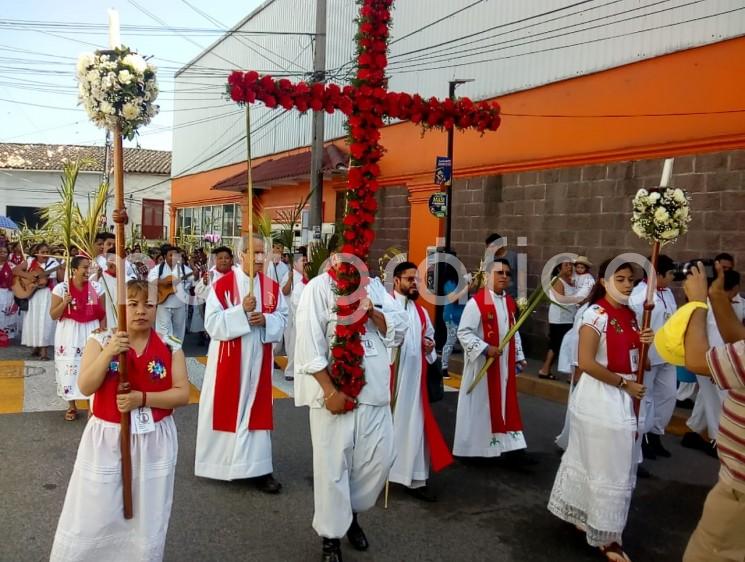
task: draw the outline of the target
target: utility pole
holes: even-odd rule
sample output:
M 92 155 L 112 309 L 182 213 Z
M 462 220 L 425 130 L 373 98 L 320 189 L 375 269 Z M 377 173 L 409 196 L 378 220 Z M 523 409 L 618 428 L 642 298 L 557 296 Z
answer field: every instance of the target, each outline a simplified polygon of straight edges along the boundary
M 451 239 L 452 209 L 454 172 L 455 168 L 454 163 L 454 128 L 450 128 L 447 133 L 447 157 L 450 161 L 451 169 L 450 177 L 446 184 L 447 202 L 446 207 L 444 248 L 438 250 L 447 253 L 452 252 Z M 443 319 L 444 313 L 444 305 L 438 305 L 435 309 L 435 340 L 437 349 L 441 350 L 447 339 L 447 328 Z M 435 268 L 435 284 L 438 295 L 444 295 L 444 288 L 445 268 L 449 266 L 444 263 L 438 263 Z M 454 100 L 457 86 L 473 81 L 473 79 L 454 79 L 449 82 L 449 98 Z
M 315 239 L 321 239 L 323 195 L 323 173 L 322 169 L 324 152 L 324 110 L 313 111 L 312 129 L 310 184 L 311 191 L 309 225 Z M 316 15 L 314 44 L 313 77 L 313 82 L 325 82 L 326 52 L 326 0 L 316 0 Z

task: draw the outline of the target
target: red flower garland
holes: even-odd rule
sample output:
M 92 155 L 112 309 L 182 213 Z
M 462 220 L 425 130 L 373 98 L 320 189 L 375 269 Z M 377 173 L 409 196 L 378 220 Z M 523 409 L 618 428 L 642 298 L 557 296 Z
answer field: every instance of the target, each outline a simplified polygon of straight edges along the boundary
M 294 84 L 285 79 L 276 80 L 267 75 L 261 76 L 255 71 L 232 73 L 228 79 L 227 91 L 232 100 L 239 103 L 252 103 L 259 101 L 271 108 L 297 109 L 302 112 L 312 110 L 332 113 L 338 110 L 348 116 L 348 139 L 351 161 L 348 177 L 347 213 L 343 220 L 344 227 L 342 252 L 366 262 L 375 234 L 372 228 L 377 208 L 375 193 L 378 189 L 379 161 L 385 151 L 379 142 L 385 118 L 409 120 L 426 128 L 493 131 L 500 126 L 499 105 L 495 102 L 474 103 L 468 98 L 438 100 L 434 98 L 425 101 L 421 96 L 387 91 L 386 67 L 392 0 L 357 0 L 361 7 L 357 21 L 357 74 L 351 85 L 340 88 L 337 84 L 304 83 Z M 364 350 L 361 339 L 365 332 L 366 316 L 353 320 L 359 303 L 350 298 L 366 280 L 352 264 L 343 263 L 329 272 L 336 284 L 338 321 L 331 348 L 333 360 L 330 366 L 330 375 L 337 388 L 352 398 L 356 398 L 365 384 L 363 364 Z M 356 404 L 349 402 L 346 407 L 351 410 Z

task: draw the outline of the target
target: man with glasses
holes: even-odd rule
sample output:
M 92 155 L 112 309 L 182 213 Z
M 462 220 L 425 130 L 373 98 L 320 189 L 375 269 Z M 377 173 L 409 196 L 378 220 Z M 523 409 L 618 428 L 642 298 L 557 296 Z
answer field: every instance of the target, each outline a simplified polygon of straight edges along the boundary
M 514 324 L 517 314 L 517 307 L 514 300 L 507 292 L 512 275 L 509 263 L 505 258 L 497 258 L 489 268 L 486 287 L 480 289 L 465 306 L 458 331 L 458 337 L 464 350 L 465 360 L 457 410 L 453 454 L 464 457 L 498 457 L 505 453 L 526 448 L 517 395 L 516 370 L 518 364 L 526 365 L 518 332 L 503 350 L 499 350 L 500 342 Z M 486 373 L 470 394 L 469 389 L 488 359 L 492 361 Z

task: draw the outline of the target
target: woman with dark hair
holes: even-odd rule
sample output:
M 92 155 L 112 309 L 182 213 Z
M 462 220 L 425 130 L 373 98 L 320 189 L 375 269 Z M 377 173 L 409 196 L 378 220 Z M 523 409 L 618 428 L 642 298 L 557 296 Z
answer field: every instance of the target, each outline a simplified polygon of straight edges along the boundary
M 58 284 L 52 292 L 51 303 L 49 314 L 52 320 L 58 320 L 54 339 L 55 367 L 57 394 L 68 402 L 68 408 L 65 414 L 65 421 L 74 421 L 78 415 L 75 400 L 84 400 L 88 397 L 79 390 L 77 381 L 83 349 L 90 334 L 106 324 L 105 300 L 103 287 L 96 282 L 88 280 L 91 261 L 87 256 L 78 255 L 72 258 L 69 280 Z
M 635 484 L 638 452 L 635 443 L 637 422 L 633 407 L 633 399 L 643 399 L 646 388 L 635 381 L 641 343 L 651 343 L 655 334 L 649 329 L 639 332 L 634 313 L 626 304 L 633 288 L 634 269 L 626 262 L 609 271 L 610 260 L 600 266 L 598 279 L 589 297 L 590 305 L 583 315 L 579 336 L 579 368 L 583 373 L 574 391 L 569 409 L 571 427 L 568 446 L 564 454 L 555 480 L 548 507 L 554 515 L 572 524 L 585 533 L 588 544 L 598 548 L 611 562 L 625 562 L 630 560 L 621 547 L 622 537 Z
M 24 317 L 21 344 L 33 348 L 32 356 L 37 356 L 44 361 L 49 360 L 47 348 L 54 343 L 54 323 L 50 315 L 51 291 L 54 281 L 50 276 L 61 266 L 57 260 L 49 256 L 49 246 L 41 242 L 33 251 L 34 255 L 29 257 L 14 269 L 14 275 L 21 275 L 34 283 L 36 287 L 33 293 L 28 300 L 28 309 Z
M 93 396 L 92 413 L 83 432 L 54 540 L 50 560 L 54 562 L 71 561 L 141 561 L 156 562 L 162 559 L 171 510 L 178 448 L 177 433 L 172 414 L 173 408 L 186 405 L 190 396 L 184 354 L 173 339 L 165 340 L 153 330 L 156 305 L 146 281 L 129 281 L 126 290 L 127 332 L 101 331 L 91 334 L 85 345 L 78 383 L 82 393 Z M 120 415 L 132 413 L 132 432 L 127 442 L 131 448 L 133 519 L 123 519 L 120 441 Z M 119 358 L 125 352 L 131 392 L 117 395 Z
M 576 291 L 573 281 L 574 268 L 572 262 L 568 260 L 558 264 L 552 273 L 552 277 L 557 279 L 549 290 L 549 296 L 551 300 L 548 313 L 549 327 L 549 347 L 542 367 L 538 372 L 539 378 L 556 380 L 556 377 L 551 372 L 552 365 L 559 355 L 562 341 L 567 333 L 571 330 L 574 320 L 577 307 L 575 303 L 569 302 Z

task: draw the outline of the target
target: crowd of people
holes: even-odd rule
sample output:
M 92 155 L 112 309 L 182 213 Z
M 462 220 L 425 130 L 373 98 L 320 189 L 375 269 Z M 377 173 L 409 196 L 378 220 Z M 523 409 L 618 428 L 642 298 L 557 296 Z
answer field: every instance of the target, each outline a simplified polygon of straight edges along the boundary
M 21 342 L 43 359 L 53 342 L 58 393 L 69 405 L 64 419 L 76 420 L 75 400 L 93 400 L 54 541 L 52 560 L 126 559 L 161 560 L 173 493 L 178 438 L 170 412 L 188 401 L 188 379 L 181 345 L 191 310 L 190 330 L 203 334 L 209 346 L 199 406 L 194 475 L 217 480 L 251 479 L 262 493 L 279 494 L 283 485 L 273 477 L 272 377 L 275 354 L 287 354 L 286 380 L 293 381 L 295 405 L 308 406 L 313 459 L 315 513 L 312 526 L 321 538 L 321 558 L 327 561 L 341 561 L 340 539 L 346 536 L 353 548 L 364 551 L 370 546 L 358 515 L 374 506 L 386 483 L 397 485 L 422 501 L 437 501 L 428 484 L 430 473 L 448 468 L 454 459 L 503 457 L 519 464 L 531 463 L 517 395 L 517 375 L 527 366 L 519 332 L 504 346 L 503 341 L 520 314 L 511 292 L 517 264 L 498 234 L 486 239 L 487 261 L 478 284 L 449 279 L 445 319 L 448 337 L 442 356 L 444 372 L 457 341 L 465 353 L 451 452 L 432 412 L 431 370 L 437 361 L 432 320 L 420 302 L 417 265 L 406 260 L 395 265 L 390 293 L 379 277 L 369 280 L 359 304 L 367 324 L 363 337 L 365 384 L 358 396 L 349 396 L 334 384 L 329 371 L 337 322 L 334 274 L 341 260 L 332 252 L 329 269 L 308 280 L 304 247 L 287 260 L 280 244 L 268 249 L 259 238 L 236 255 L 226 246 L 193 253 L 186 263 L 178 247 L 162 246 L 158 262 L 145 271 L 135 262 L 126 266 L 127 331 L 116 331 L 116 267 L 111 236 L 103 232 L 98 256 L 75 255 L 68 261 L 42 243 L 25 259 L 0 248 L 0 302 L 5 302 L 0 328 L 9 330 L 12 306 L 20 308 Z M 678 399 L 677 366 L 685 365 L 697 378 L 699 396 L 689 426 L 700 437 L 695 446 L 719 455 L 723 470 L 686 553 L 686 560 L 727 560 L 721 549 L 743 554 L 743 473 L 743 304 L 732 256 L 720 254 L 710 290 L 701 264 L 686 272 L 685 291 L 689 303 L 679 309 L 671 285 L 679 268 L 667 255 L 658 259 L 651 327 L 641 330 L 648 281 L 632 263 L 603 262 L 594 279 L 586 256 L 557 264 L 550 289 L 550 348 L 538 376 L 551 379 L 553 362 L 572 382 L 565 427 L 556 442 L 564 451 L 548 503 L 549 512 L 578 528 L 609 561 L 626 561 L 622 537 L 642 460 L 671 456 L 661 440 Z M 116 452 L 120 415 L 132 412 L 134 520 L 123 522 L 119 510 L 83 509 L 91 495 L 120 501 L 122 485 Z M 117 395 L 118 356 L 126 351 L 131 392 Z M 651 345 L 643 384 L 635 382 L 642 343 Z M 690 310 L 690 329 L 672 337 L 666 330 Z M 17 283 L 30 291 L 25 300 L 7 292 Z M 712 537 L 712 525 L 725 525 L 727 532 Z

